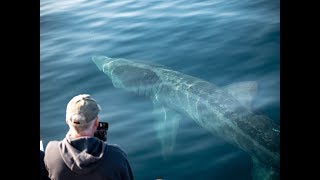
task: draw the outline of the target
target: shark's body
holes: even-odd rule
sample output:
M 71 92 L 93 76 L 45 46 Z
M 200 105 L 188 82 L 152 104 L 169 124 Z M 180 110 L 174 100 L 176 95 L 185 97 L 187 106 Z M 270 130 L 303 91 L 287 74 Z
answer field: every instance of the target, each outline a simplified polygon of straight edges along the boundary
M 123 59 L 110 58 L 103 56 L 94 56 L 93 60 L 97 67 L 107 75 L 112 81 L 116 88 L 122 88 L 140 95 L 150 97 L 153 103 L 158 109 L 157 123 L 155 127 L 162 144 L 164 155 L 169 154 L 174 145 L 179 121 L 183 115 L 189 117 L 202 127 L 248 153 L 252 157 L 253 163 L 253 179 L 279 179 L 280 161 L 280 127 L 267 117 L 253 114 L 248 107 L 251 99 L 250 93 L 244 90 L 250 90 L 254 89 L 256 84 L 254 82 L 238 83 L 222 88 L 203 80 L 175 71 L 159 66 L 154 66 L 145 64 L 137 63 Z

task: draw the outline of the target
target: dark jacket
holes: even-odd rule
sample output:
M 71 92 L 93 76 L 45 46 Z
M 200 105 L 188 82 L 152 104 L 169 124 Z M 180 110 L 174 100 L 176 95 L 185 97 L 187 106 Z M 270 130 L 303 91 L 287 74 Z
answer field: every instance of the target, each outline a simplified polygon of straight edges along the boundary
M 110 145 L 102 141 L 95 137 L 84 137 L 73 139 L 67 137 L 60 141 L 50 141 L 46 147 L 44 161 L 49 173 L 49 177 L 53 180 L 133 180 L 134 178 L 126 153 L 119 147 L 115 145 Z
M 40 180 L 50 180 L 48 176 L 48 173 L 44 163 L 44 151 L 40 150 Z

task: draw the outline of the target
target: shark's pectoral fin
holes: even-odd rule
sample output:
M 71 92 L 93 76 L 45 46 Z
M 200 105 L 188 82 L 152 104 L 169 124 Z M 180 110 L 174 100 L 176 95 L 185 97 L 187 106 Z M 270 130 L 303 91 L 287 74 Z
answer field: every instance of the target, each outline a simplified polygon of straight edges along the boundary
M 236 98 L 241 104 L 245 106 L 249 109 L 251 109 L 251 104 L 254 96 L 256 95 L 257 91 L 257 82 L 255 81 L 247 81 L 243 82 L 240 82 L 234 83 L 224 87 L 224 89 Z
M 176 140 L 177 131 L 179 124 L 180 120 L 183 116 L 171 109 L 169 109 L 161 105 L 156 103 L 155 106 L 154 110 L 155 118 L 155 125 L 154 125 L 157 136 L 161 142 L 162 154 L 164 158 L 168 158 L 171 154 L 173 150 Z
M 252 179 L 255 180 L 279 180 L 280 178 L 280 173 L 271 167 L 266 167 L 266 165 L 262 164 L 256 159 L 253 156 L 252 158 L 253 165 L 252 170 Z

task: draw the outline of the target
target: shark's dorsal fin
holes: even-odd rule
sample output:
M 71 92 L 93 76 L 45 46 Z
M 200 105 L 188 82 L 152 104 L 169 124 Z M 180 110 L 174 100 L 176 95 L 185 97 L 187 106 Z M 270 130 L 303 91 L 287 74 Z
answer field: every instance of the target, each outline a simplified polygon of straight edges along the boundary
M 236 98 L 241 104 L 245 106 L 249 109 L 251 109 L 251 106 L 253 98 L 256 95 L 257 91 L 257 82 L 255 81 L 244 81 L 246 82 L 241 82 L 233 83 L 224 87 L 224 89 Z

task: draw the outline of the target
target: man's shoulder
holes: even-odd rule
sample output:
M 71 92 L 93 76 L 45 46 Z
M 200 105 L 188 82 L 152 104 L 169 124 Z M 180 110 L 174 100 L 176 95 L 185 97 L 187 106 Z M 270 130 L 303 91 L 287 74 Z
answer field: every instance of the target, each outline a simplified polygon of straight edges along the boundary
M 126 157 L 127 155 L 126 151 L 118 145 L 116 144 L 107 144 L 108 148 L 109 151 L 113 153 L 117 153 L 121 154 Z
M 56 145 L 60 143 L 62 141 L 56 140 L 52 140 L 48 142 L 46 147 Z
M 46 153 L 48 151 L 50 151 L 55 149 L 60 146 L 59 145 L 59 144 L 61 141 L 56 140 L 52 140 L 48 142 L 45 148 Z

